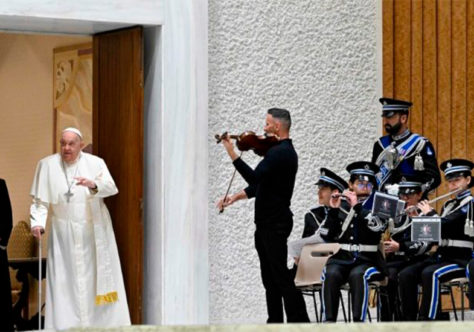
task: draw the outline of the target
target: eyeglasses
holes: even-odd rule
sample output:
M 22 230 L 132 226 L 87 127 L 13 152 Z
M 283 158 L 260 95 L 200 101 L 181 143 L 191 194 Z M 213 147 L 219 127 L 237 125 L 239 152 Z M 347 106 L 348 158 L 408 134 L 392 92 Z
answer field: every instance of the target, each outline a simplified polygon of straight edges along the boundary
M 357 185 L 357 187 L 360 191 L 361 190 L 365 188 L 369 190 L 372 190 L 373 188 L 373 184 L 371 182 L 363 183 L 359 182 Z

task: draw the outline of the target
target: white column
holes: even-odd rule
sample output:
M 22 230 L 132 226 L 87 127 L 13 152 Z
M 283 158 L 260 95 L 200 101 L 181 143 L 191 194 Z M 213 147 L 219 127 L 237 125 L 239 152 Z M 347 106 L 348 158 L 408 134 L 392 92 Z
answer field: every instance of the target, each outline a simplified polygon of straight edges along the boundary
M 208 244 L 208 122 L 207 51 L 207 0 L 166 0 L 164 6 L 164 23 L 162 28 L 163 44 L 163 140 L 162 144 L 163 156 L 161 163 L 163 169 L 162 260 L 162 306 L 161 310 L 162 324 L 207 324 L 209 317 L 209 287 Z
M 143 269 L 144 287 L 142 295 L 143 311 L 143 324 L 160 324 L 162 320 L 163 268 L 163 230 L 164 226 L 163 209 L 164 193 L 163 178 L 163 166 L 162 159 L 163 153 L 162 144 L 163 140 L 162 75 L 162 46 L 161 27 L 144 28 L 144 77 L 145 81 L 144 100 L 144 169 L 144 265 Z

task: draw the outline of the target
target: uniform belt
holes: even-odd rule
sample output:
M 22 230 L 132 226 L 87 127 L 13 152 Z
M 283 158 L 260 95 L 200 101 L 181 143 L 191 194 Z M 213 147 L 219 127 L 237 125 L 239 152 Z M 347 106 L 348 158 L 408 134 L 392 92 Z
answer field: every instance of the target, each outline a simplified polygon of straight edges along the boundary
M 469 241 L 458 240 L 446 239 L 442 239 L 440 245 L 442 247 L 457 247 L 473 249 L 474 247 L 474 246 L 473 242 Z
M 371 245 L 353 244 L 340 244 L 340 248 L 347 251 L 356 252 L 377 252 L 378 250 L 378 245 Z

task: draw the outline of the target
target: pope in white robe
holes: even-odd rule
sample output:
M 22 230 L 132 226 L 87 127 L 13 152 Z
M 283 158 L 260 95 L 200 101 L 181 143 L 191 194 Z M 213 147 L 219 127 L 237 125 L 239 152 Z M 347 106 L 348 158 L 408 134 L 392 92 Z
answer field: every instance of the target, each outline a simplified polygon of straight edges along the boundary
M 45 328 L 62 329 L 91 326 L 104 327 L 130 325 L 130 319 L 117 247 L 109 213 L 103 201 L 104 197 L 115 195 L 118 191 L 104 161 L 100 158 L 80 151 L 83 146 L 81 132 L 74 128 L 67 128 L 62 133 L 60 153 L 49 156 L 41 160 L 38 164 L 30 194 L 33 198 L 30 214 L 32 232 L 35 237 L 40 237 L 44 231 L 47 218 L 51 223 L 48 246 L 46 282 Z

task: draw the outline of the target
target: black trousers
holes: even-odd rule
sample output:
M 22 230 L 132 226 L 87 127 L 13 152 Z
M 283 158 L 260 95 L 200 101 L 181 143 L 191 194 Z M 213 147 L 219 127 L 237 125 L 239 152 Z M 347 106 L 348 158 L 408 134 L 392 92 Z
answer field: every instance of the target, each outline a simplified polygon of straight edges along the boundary
M 340 291 L 341 286 L 348 282 L 350 287 L 353 319 L 356 322 L 364 321 L 366 317 L 369 295 L 369 291 L 368 282 L 383 279 L 383 275 L 372 264 L 359 262 L 351 264 L 338 264 L 332 263 L 326 266 L 323 275 L 323 320 L 331 322 L 337 321 L 337 317 L 339 305 Z
M 474 310 L 474 259 L 471 259 L 466 269 L 466 273 L 469 279 L 469 299 L 470 309 L 473 310 Z
M 381 304 L 381 321 L 395 321 L 400 320 L 398 313 L 398 308 L 397 308 L 399 304 L 397 300 L 398 284 L 398 274 L 400 270 L 404 268 L 408 264 L 404 261 L 396 261 L 392 262 L 388 262 L 387 265 L 388 283 L 386 287 L 384 287 L 386 296 L 380 296 Z
M 465 277 L 465 268 L 457 264 L 448 261 L 444 262 L 434 262 L 430 259 L 411 265 L 403 269 L 399 274 L 399 292 L 402 309 L 402 320 L 413 321 L 417 319 L 417 312 L 419 320 L 433 320 L 436 318 L 440 296 L 440 283 L 456 278 Z M 422 288 L 422 298 L 421 305 L 418 313 L 418 286 L 421 282 Z
M 260 260 L 261 276 L 265 290 L 268 316 L 267 323 L 284 323 L 283 307 L 283 303 L 288 322 L 309 322 L 309 319 L 302 293 L 295 287 L 294 280 L 287 266 L 287 240 L 291 230 L 291 226 L 289 230 L 257 229 L 255 233 L 255 246 Z
M 6 250 L 0 249 L 0 318 L 0 331 L 13 331 L 12 312 L 12 306 L 11 289 L 9 269 L 8 262 L 7 254 Z

